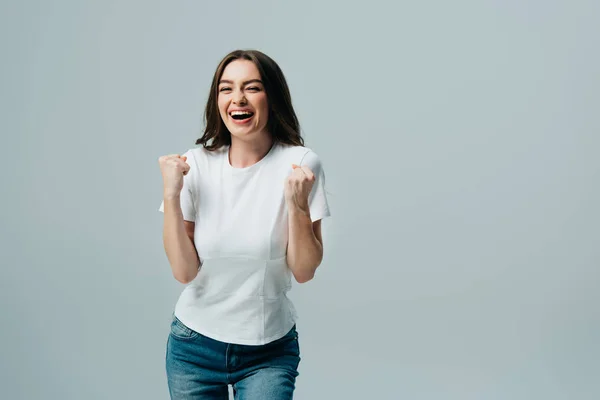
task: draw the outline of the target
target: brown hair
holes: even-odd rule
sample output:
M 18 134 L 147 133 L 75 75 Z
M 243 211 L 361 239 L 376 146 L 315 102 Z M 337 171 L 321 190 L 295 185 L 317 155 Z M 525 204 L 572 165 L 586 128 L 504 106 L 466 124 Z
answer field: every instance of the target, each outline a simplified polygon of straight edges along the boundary
M 196 145 L 201 144 L 208 150 L 212 151 L 231 144 L 231 136 L 220 115 L 217 102 L 219 82 L 227 65 L 233 61 L 239 59 L 251 61 L 255 64 L 260 74 L 266 92 L 269 109 L 267 129 L 275 141 L 285 144 L 300 146 L 304 146 L 304 141 L 301 135 L 299 121 L 293 108 L 289 88 L 283 73 L 277 63 L 267 55 L 257 50 L 235 50 L 224 57 L 218 66 L 214 75 L 204 114 L 204 121 L 205 127 L 203 136 L 196 141 Z M 212 139 L 211 144 L 207 143 Z

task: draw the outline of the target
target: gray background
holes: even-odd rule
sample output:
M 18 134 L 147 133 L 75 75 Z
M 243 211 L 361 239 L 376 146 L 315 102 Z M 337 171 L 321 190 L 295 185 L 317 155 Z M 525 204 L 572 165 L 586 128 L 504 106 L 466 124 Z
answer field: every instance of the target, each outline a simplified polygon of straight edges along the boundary
M 324 223 L 325 258 L 315 280 L 291 291 L 301 317 L 299 327 L 303 355 L 296 399 L 596 399 L 600 397 L 599 226 L 600 30 L 598 1 L 538 1 L 298 2 L 106 1 L 3 1 L 0 7 L 1 56 L 0 97 L 2 144 L 1 264 L 0 399 L 167 399 L 164 354 L 171 312 L 183 286 L 173 279 L 162 248 L 161 180 L 157 157 L 191 148 L 202 127 L 201 117 L 213 71 L 221 57 L 234 48 L 257 48 L 272 56 L 286 73 L 308 145 L 323 158 L 333 216 Z

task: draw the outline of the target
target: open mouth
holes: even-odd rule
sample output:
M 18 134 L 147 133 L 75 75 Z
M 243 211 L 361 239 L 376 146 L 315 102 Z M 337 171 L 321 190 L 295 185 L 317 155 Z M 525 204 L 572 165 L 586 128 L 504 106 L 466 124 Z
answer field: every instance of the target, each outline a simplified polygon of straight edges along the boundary
M 229 114 L 234 121 L 239 122 L 245 122 L 251 119 L 254 115 L 254 113 L 250 111 L 233 111 L 229 113 Z

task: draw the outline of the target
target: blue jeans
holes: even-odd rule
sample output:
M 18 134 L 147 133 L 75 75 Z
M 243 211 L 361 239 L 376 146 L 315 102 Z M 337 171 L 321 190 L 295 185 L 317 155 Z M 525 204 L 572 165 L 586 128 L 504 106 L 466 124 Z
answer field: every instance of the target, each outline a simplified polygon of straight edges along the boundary
M 171 400 L 228 400 L 228 386 L 232 384 L 235 400 L 291 400 L 293 396 L 300 358 L 298 335 L 295 326 L 282 338 L 267 344 L 257 346 L 230 344 L 212 339 L 190 329 L 174 316 L 167 344 L 166 361 L 166 370 Z

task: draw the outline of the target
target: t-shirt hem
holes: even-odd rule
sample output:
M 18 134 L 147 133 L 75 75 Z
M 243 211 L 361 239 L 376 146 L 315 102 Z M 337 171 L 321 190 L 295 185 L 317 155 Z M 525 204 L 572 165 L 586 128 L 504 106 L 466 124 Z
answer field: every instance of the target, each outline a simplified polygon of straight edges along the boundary
M 187 326 L 198 333 L 211 339 L 230 344 L 249 345 L 264 345 L 270 343 L 279 339 L 285 336 L 293 327 L 296 322 L 292 320 L 289 324 L 289 328 L 284 329 L 284 330 L 270 336 L 261 340 L 243 339 L 231 336 L 217 334 L 209 331 L 202 328 L 197 327 L 189 323 L 175 315 L 179 319 Z

